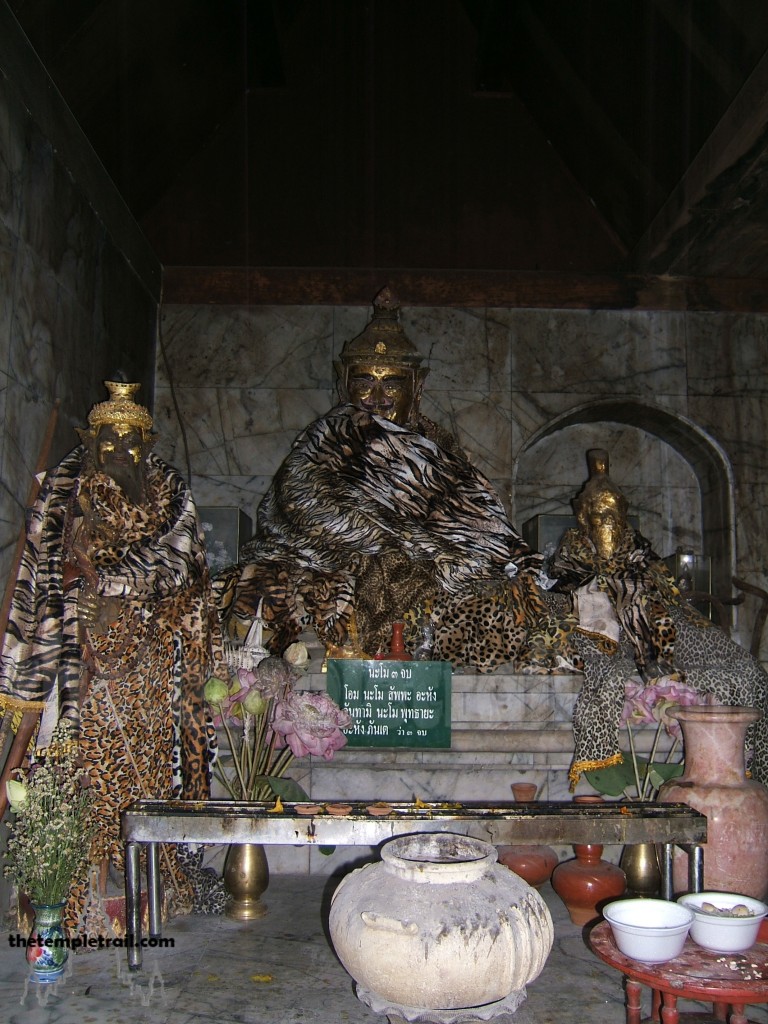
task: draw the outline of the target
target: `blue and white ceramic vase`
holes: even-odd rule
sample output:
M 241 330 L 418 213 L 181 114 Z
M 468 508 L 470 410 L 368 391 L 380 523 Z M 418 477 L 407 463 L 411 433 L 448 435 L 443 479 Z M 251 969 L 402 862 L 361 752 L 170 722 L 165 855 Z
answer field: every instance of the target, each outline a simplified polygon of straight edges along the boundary
M 31 980 L 38 983 L 51 983 L 60 979 L 63 975 L 69 954 L 62 922 L 65 901 L 53 904 L 31 904 L 36 917 L 27 944 L 26 957 L 30 970 Z

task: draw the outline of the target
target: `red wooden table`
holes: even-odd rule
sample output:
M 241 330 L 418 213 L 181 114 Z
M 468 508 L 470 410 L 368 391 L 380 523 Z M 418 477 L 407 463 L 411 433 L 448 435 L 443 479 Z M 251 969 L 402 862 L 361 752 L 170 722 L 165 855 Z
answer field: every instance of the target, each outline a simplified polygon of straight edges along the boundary
M 712 1003 L 714 1017 L 720 1020 L 730 1019 L 730 1024 L 747 1024 L 744 1007 L 751 1004 L 768 1002 L 768 944 L 760 941 L 744 953 L 726 954 L 709 952 L 688 938 L 680 956 L 659 964 L 650 964 L 629 958 L 620 952 L 615 944 L 608 922 L 602 922 L 593 928 L 589 936 L 589 944 L 599 958 L 623 973 L 626 984 L 626 1024 L 640 1024 L 642 985 L 649 987 L 653 993 L 651 1020 L 661 1021 L 665 1024 L 678 1024 L 680 1016 L 676 1005 L 679 997 Z

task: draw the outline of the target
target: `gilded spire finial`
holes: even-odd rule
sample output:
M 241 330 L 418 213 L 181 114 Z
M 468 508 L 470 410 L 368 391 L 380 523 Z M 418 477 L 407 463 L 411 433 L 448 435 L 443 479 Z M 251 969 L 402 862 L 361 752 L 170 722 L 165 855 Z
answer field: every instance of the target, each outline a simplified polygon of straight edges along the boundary
M 88 421 L 91 433 L 95 434 L 101 426 L 109 425 L 119 429 L 140 429 L 145 440 L 149 437 L 153 421 L 147 409 L 134 401 L 134 397 L 141 387 L 141 383 L 127 383 L 108 380 L 104 382 L 110 396 L 108 400 L 94 405 L 89 414 Z

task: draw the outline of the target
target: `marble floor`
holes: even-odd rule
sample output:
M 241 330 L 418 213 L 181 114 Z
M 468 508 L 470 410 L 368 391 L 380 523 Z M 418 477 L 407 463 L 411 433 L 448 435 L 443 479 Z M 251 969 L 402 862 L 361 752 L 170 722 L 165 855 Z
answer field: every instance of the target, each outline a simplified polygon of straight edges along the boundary
M 96 950 L 72 956 L 70 973 L 53 986 L 25 986 L 26 970 L 23 951 L 5 942 L 0 959 L 0 1019 L 13 1024 L 232 1024 L 386 1024 L 386 1020 L 356 999 L 352 981 L 335 957 L 325 932 L 328 901 L 337 879 L 314 875 L 273 875 L 264 898 L 270 911 L 264 918 L 244 925 L 224 917 L 184 917 L 169 921 L 164 934 L 175 941 L 172 949 L 146 950 L 142 972 L 128 973 L 124 950 Z M 540 890 L 553 915 L 556 943 L 541 975 L 528 988 L 528 998 L 514 1014 L 496 1018 L 497 1024 L 621 1024 L 625 1020 L 620 976 L 596 958 L 586 946 L 581 928 L 572 924 L 560 899 L 547 884 Z M 768 1021 L 764 1006 L 750 1007 L 749 1018 L 762 1024 Z M 703 1008 L 680 1000 L 681 1010 Z

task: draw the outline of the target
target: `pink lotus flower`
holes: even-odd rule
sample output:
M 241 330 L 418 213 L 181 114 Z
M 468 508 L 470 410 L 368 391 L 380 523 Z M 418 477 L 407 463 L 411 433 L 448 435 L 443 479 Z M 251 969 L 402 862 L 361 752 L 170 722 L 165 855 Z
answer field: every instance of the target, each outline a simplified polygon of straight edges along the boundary
M 336 751 L 345 745 L 347 741 L 341 730 L 351 724 L 351 717 L 339 708 L 325 693 L 315 693 L 292 691 L 276 703 L 272 727 L 277 736 L 278 745 L 282 747 L 287 744 L 296 758 L 309 754 L 330 760 Z
M 641 683 L 630 679 L 625 684 L 625 697 L 621 720 L 624 723 L 638 725 L 655 723 L 652 710 L 653 699 L 649 702 L 649 691 L 652 687 L 647 688 Z
M 677 706 L 689 706 L 701 703 L 701 695 L 691 688 L 678 680 L 665 677 L 652 688 L 656 691 L 652 711 L 654 719 L 663 725 L 671 736 L 681 739 L 682 733 L 680 723 L 669 715 L 670 708 Z
M 309 753 L 329 760 L 347 741 L 341 729 L 351 724 L 351 719 L 324 693 L 298 693 L 293 690 L 298 673 L 295 668 L 282 658 L 265 657 L 253 670 L 232 666 L 230 682 L 214 679 L 206 685 L 205 692 L 216 726 L 221 725 L 226 734 L 228 749 L 224 748 L 214 767 L 214 775 L 232 800 L 265 800 L 273 794 L 289 800 L 307 799 L 307 795 L 297 783 L 285 775 L 294 759 Z

